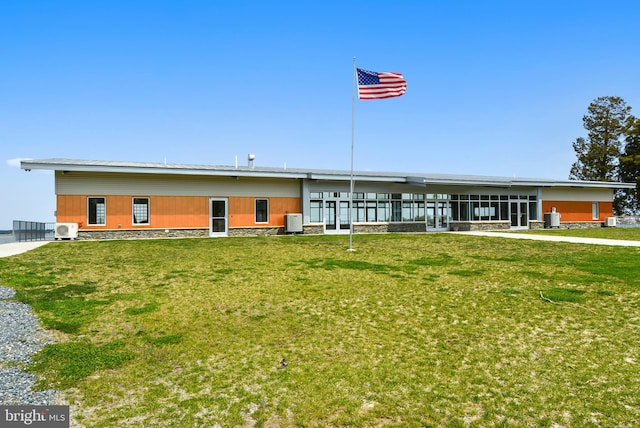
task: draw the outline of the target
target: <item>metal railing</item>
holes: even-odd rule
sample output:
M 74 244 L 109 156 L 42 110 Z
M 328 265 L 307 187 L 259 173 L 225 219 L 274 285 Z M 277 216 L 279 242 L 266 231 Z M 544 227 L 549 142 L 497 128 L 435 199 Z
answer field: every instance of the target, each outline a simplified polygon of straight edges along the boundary
M 616 218 L 616 227 L 627 228 L 635 228 L 640 227 L 640 216 L 619 216 L 617 217 Z
M 54 240 L 55 234 L 55 223 L 36 222 L 15 220 L 13 222 L 13 234 L 15 242 L 36 241 Z

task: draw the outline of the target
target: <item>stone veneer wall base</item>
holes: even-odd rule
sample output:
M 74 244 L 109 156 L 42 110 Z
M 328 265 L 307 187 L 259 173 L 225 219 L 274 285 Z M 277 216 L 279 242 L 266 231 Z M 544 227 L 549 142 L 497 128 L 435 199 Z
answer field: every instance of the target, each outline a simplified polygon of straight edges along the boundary
M 193 237 L 209 237 L 209 228 L 199 229 L 146 229 L 124 230 L 82 230 L 78 232 L 78 240 L 142 239 L 180 238 Z M 427 232 L 425 223 L 418 222 L 414 223 L 360 223 L 354 224 L 354 234 L 389 233 L 414 233 Z M 478 222 L 467 222 L 457 221 L 450 223 L 449 230 L 454 231 L 477 231 L 510 230 L 510 221 Z M 287 234 L 283 227 L 230 228 L 227 235 L 233 237 L 244 236 L 274 236 Z M 605 223 L 598 221 L 590 222 L 561 222 L 559 229 L 581 229 L 603 227 Z M 323 224 L 308 224 L 303 226 L 303 235 L 319 235 L 325 233 Z M 529 229 L 544 229 L 544 221 L 529 221 Z
M 231 228 L 228 232 L 228 236 L 232 237 L 245 236 L 266 236 L 285 235 L 285 230 L 284 225 L 283 227 L 267 227 L 245 228 Z
M 509 221 L 489 221 L 485 222 L 477 221 L 456 221 L 450 223 L 450 230 L 455 231 L 480 231 L 503 230 L 509 230 L 511 226 Z
M 78 240 L 101 240 L 124 239 L 150 239 L 173 238 L 198 237 L 209 237 L 209 229 L 137 229 L 135 230 L 88 230 L 78 232 Z
M 559 229 L 580 229 L 599 228 L 604 226 L 604 222 L 598 221 L 594 221 L 590 222 L 561 222 Z

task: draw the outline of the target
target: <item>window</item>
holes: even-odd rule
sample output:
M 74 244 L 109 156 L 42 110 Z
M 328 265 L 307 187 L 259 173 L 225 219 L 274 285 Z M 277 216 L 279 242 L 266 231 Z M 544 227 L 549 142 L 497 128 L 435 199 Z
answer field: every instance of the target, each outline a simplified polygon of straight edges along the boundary
M 135 225 L 145 224 L 149 224 L 149 198 L 133 198 L 133 206 L 132 213 L 133 217 L 132 222 Z
M 268 199 L 255 199 L 255 223 L 268 223 Z
M 509 207 L 508 202 L 502 201 L 500 203 L 500 220 L 509 220 Z
M 414 203 L 414 220 L 417 221 L 425 221 L 425 202 L 423 201 L 419 201 Z
M 313 223 L 320 223 L 323 221 L 322 208 L 322 201 L 320 200 L 313 200 L 311 201 L 310 202 L 310 221 Z
M 378 221 L 386 222 L 390 221 L 390 201 L 386 200 L 387 201 L 382 201 L 378 202 Z
M 499 203 L 494 201 L 492 196 L 492 201 L 490 204 L 490 220 L 495 221 L 500 219 L 499 207 Z
M 403 200 L 402 205 L 402 221 L 405 222 L 409 222 L 414 220 L 413 215 L 412 209 L 413 203 L 409 200 Z
M 339 202 L 340 210 L 340 229 L 344 230 L 345 229 L 350 229 L 350 215 L 349 202 L 347 201 L 341 201 Z
M 597 202 L 593 202 L 592 205 L 592 219 L 594 220 L 598 220 L 599 218 L 599 203 Z
M 530 200 L 529 205 L 529 220 L 538 220 L 538 218 L 537 201 L 534 201 Z
M 365 214 L 365 205 L 364 201 L 354 201 L 354 210 L 352 215 L 354 216 L 353 221 L 354 222 L 364 222 L 366 221 Z
M 392 202 L 391 221 L 394 222 L 398 222 L 402 221 L 402 202 L 398 200 L 393 200 Z
M 87 215 L 88 219 L 87 224 L 90 225 L 106 225 L 106 199 L 103 197 L 88 197 L 88 211 Z
M 366 221 L 369 222 L 376 222 L 377 220 L 377 203 L 374 199 L 374 201 L 366 201 Z
M 451 203 L 451 213 L 452 219 L 458 221 L 460 220 L 459 204 L 457 201 Z
M 470 204 L 467 200 L 466 202 L 460 202 L 460 211 L 459 220 L 462 221 L 469 221 L 470 219 L 471 210 L 470 208 Z

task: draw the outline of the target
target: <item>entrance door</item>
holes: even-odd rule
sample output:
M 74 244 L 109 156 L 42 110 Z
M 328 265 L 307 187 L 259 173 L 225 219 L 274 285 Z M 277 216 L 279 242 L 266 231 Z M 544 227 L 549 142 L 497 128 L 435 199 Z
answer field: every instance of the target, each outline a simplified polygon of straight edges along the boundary
M 227 199 L 216 199 L 212 198 L 210 201 L 210 236 L 226 236 L 228 229 Z
M 528 228 L 528 202 L 510 202 L 510 210 L 511 228 Z
M 520 226 L 524 228 L 528 228 L 528 203 L 526 202 L 519 202 L 520 220 Z
M 349 229 L 349 201 L 344 201 L 330 200 L 325 202 L 325 232 L 330 233 L 338 233 L 350 230 Z
M 448 229 L 449 213 L 449 203 L 442 201 L 427 201 L 426 208 L 427 206 L 427 231 L 443 231 Z

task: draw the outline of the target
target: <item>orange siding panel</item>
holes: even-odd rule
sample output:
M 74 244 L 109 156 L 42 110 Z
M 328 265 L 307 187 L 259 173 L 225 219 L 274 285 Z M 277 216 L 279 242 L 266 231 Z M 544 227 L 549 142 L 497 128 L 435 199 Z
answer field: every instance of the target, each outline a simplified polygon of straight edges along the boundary
M 297 213 L 301 212 L 300 203 L 300 198 L 284 197 L 268 197 L 264 198 L 254 197 L 234 197 L 229 199 L 229 227 L 236 227 L 277 226 L 279 227 L 284 226 L 284 215 L 288 213 Z M 268 223 L 255 223 L 255 199 L 268 199 L 269 209 Z
M 103 226 L 87 226 L 87 201 L 88 195 L 57 195 L 57 214 L 56 218 L 58 222 L 75 222 L 85 229 L 151 228 L 174 228 L 209 227 L 209 216 L 208 197 L 167 197 L 159 196 L 149 197 L 150 225 L 133 225 L 132 210 L 132 200 L 134 196 L 122 196 L 116 195 L 106 196 L 107 224 Z
M 133 225 L 132 210 L 132 200 L 134 196 L 126 196 L 114 195 L 106 196 L 107 222 L 106 226 L 87 226 L 87 199 L 90 195 L 57 195 L 57 222 L 77 222 L 84 230 L 93 229 L 171 228 L 204 228 L 209 227 L 209 196 L 149 196 L 150 223 L 146 225 Z M 284 226 L 284 214 L 300 212 L 300 199 L 287 197 L 266 198 L 269 202 L 269 224 L 255 222 L 255 197 L 230 197 L 228 203 L 229 227 Z M 146 197 L 141 194 L 134 197 Z
M 78 223 L 81 228 L 84 224 L 86 219 L 86 196 L 76 195 L 57 195 L 56 200 L 56 222 L 71 222 Z
M 284 218 L 285 214 L 296 213 L 301 213 L 301 205 L 300 198 L 271 198 L 269 208 L 270 212 L 269 217 L 270 224 L 281 226 L 285 225 L 285 220 Z
M 208 227 L 209 223 L 209 197 L 186 196 L 182 197 L 168 196 L 157 196 L 150 198 L 150 216 L 152 224 L 150 227 L 169 228 L 202 227 Z
M 561 215 L 561 222 L 577 222 L 600 221 L 604 221 L 605 218 L 613 215 L 613 206 L 612 202 L 599 202 L 599 220 L 592 219 L 592 202 L 588 201 L 543 201 L 542 206 L 543 212 L 551 212 L 553 206 Z

